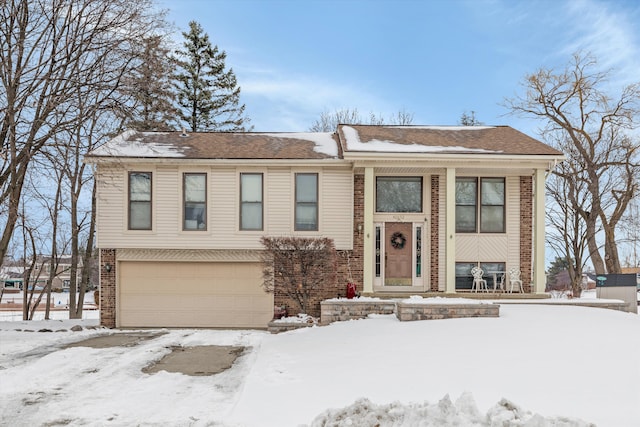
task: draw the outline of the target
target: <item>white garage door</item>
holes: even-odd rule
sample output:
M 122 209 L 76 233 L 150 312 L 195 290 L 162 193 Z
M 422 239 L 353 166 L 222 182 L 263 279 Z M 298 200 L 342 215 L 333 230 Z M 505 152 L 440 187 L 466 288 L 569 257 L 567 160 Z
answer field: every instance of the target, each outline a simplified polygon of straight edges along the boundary
M 261 286 L 262 278 L 261 263 L 150 262 L 124 261 L 119 263 L 119 291 L 117 325 L 121 327 L 220 327 L 265 328 L 273 316 L 273 295 L 265 292 Z

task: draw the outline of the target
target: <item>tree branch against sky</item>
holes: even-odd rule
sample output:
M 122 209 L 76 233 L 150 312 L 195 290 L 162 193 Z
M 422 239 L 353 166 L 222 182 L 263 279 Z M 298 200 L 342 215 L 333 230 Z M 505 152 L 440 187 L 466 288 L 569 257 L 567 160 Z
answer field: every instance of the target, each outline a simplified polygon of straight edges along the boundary
M 625 86 L 616 98 L 606 92 L 606 84 L 610 73 L 598 71 L 596 60 L 587 54 L 577 53 L 570 64 L 563 70 L 542 69 L 525 77 L 524 83 L 525 95 L 506 100 L 506 105 L 512 113 L 535 118 L 543 122 L 542 138 L 548 143 L 562 151 L 574 166 L 572 171 L 553 172 L 563 179 L 574 182 L 576 187 L 582 186 L 589 197 L 587 205 L 576 207 L 586 226 L 586 234 L 590 258 L 597 273 L 619 273 L 621 268 L 616 231 L 619 222 L 623 218 L 631 200 L 640 195 L 640 142 L 637 130 L 640 123 L 640 81 Z M 600 236 L 603 243 L 604 253 L 602 257 L 599 241 Z M 603 233 L 597 234 L 600 227 Z
M 366 119 L 359 112 L 357 108 L 346 108 L 336 110 L 332 112 L 328 111 L 323 111 L 318 119 L 315 120 L 308 130 L 311 132 L 331 132 L 336 131 L 338 124 L 346 124 L 391 125 L 412 125 L 414 114 L 402 109 L 387 118 L 380 114 L 377 115 L 371 111 Z
M 120 85 L 123 76 L 130 71 L 137 45 L 164 24 L 161 13 L 155 12 L 152 0 L 7 0 L 0 3 L 0 103 L 2 110 L 0 125 L 0 142 L 4 156 L 0 176 L 0 203 L 7 208 L 0 241 L 0 264 L 6 254 L 18 216 L 18 209 L 26 174 L 34 158 L 40 155 L 42 148 L 53 143 L 54 136 L 77 125 L 75 99 L 100 92 L 106 96 L 96 96 L 92 108 L 99 109 L 110 102 L 109 93 Z

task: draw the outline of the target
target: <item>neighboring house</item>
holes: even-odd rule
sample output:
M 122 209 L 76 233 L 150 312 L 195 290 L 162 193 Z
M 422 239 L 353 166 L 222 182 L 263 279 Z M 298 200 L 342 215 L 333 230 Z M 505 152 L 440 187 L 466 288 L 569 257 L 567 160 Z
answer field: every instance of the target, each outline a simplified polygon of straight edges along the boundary
M 277 291 L 269 295 L 262 290 L 261 236 L 320 236 L 333 238 L 338 254 L 338 282 L 316 294 L 313 314 L 318 315 L 320 300 L 345 295 L 347 281 L 356 282 L 359 292 L 368 295 L 408 295 L 418 293 L 466 293 L 471 289 L 471 267 L 479 265 L 487 271 L 521 269 L 525 293 L 545 292 L 544 258 L 545 174 L 564 158 L 560 152 L 507 126 L 464 127 L 339 125 L 336 133 L 157 133 L 128 131 L 90 153 L 85 161 L 94 165 L 97 182 L 97 244 L 100 251 L 101 324 L 110 327 L 178 326 L 233 327 L 264 327 L 273 316 L 274 305 L 296 308 Z
M 60 255 L 57 260 L 56 271 L 52 281 L 52 290 L 69 292 L 71 279 L 70 275 L 71 263 L 71 255 Z M 6 275 L 6 278 L 0 273 L 0 280 L 4 281 L 3 285 L 5 289 L 23 289 L 25 272 L 28 267 L 24 267 L 24 262 L 13 262 L 14 265 L 2 267 L 2 273 Z M 31 272 L 29 280 L 30 288 L 35 284 L 37 290 L 43 289 L 50 275 L 51 265 L 51 256 L 37 255 L 35 266 Z M 82 271 L 82 259 L 79 259 L 79 266 L 76 280 L 79 285 Z

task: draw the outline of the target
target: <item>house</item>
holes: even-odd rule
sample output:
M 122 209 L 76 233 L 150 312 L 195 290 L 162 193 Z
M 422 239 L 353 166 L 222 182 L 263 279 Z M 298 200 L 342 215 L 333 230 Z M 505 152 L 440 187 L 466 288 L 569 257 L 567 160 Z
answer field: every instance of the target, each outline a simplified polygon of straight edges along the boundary
M 4 288 L 8 290 L 18 290 L 23 289 L 25 272 L 30 267 L 31 261 L 25 268 L 24 261 L 12 261 L 7 265 L 3 265 L 0 275 L 0 279 L 3 283 Z M 52 279 L 51 287 L 53 291 L 61 291 L 66 292 L 70 291 L 71 276 L 70 272 L 71 268 L 71 255 L 60 255 L 52 261 L 54 261 L 55 273 Z M 35 263 L 29 277 L 30 289 L 35 282 L 35 290 L 41 290 L 45 287 L 46 283 L 49 278 L 51 269 L 51 256 L 37 255 Z M 78 258 L 79 265 L 76 280 L 77 284 L 79 285 L 82 269 L 82 258 Z
M 356 283 L 359 292 L 370 295 L 429 293 L 450 294 L 470 292 L 472 283 L 471 268 L 478 265 L 488 271 L 521 270 L 525 293 L 543 293 L 545 289 L 544 260 L 545 175 L 563 158 L 562 153 L 508 126 L 387 126 L 339 125 L 335 133 L 161 133 L 128 131 L 89 153 L 85 161 L 94 165 L 97 182 L 97 244 L 100 251 L 100 296 L 101 324 L 110 327 L 264 327 L 273 316 L 274 305 L 290 305 L 280 291 L 269 295 L 262 290 L 261 236 L 320 236 L 333 238 L 338 254 L 338 281 L 319 292 L 313 304 L 319 310 L 320 300 L 345 295 L 347 281 Z

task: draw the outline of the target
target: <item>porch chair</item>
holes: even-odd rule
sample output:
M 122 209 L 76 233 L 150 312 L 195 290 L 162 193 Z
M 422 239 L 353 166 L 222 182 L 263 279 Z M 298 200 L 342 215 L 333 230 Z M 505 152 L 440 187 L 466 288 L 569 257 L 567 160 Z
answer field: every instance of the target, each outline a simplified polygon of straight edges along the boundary
M 476 294 L 478 291 L 478 289 L 482 289 L 488 293 L 487 282 L 483 277 L 484 272 L 481 268 L 477 267 L 473 267 L 471 271 L 473 278 L 473 282 L 471 290 L 475 290 Z
M 524 293 L 523 287 L 523 283 L 520 277 L 521 275 L 521 271 L 517 268 L 513 267 L 509 269 L 509 278 L 510 288 L 509 292 L 512 293 L 513 291 L 514 284 L 518 285 L 521 293 Z

